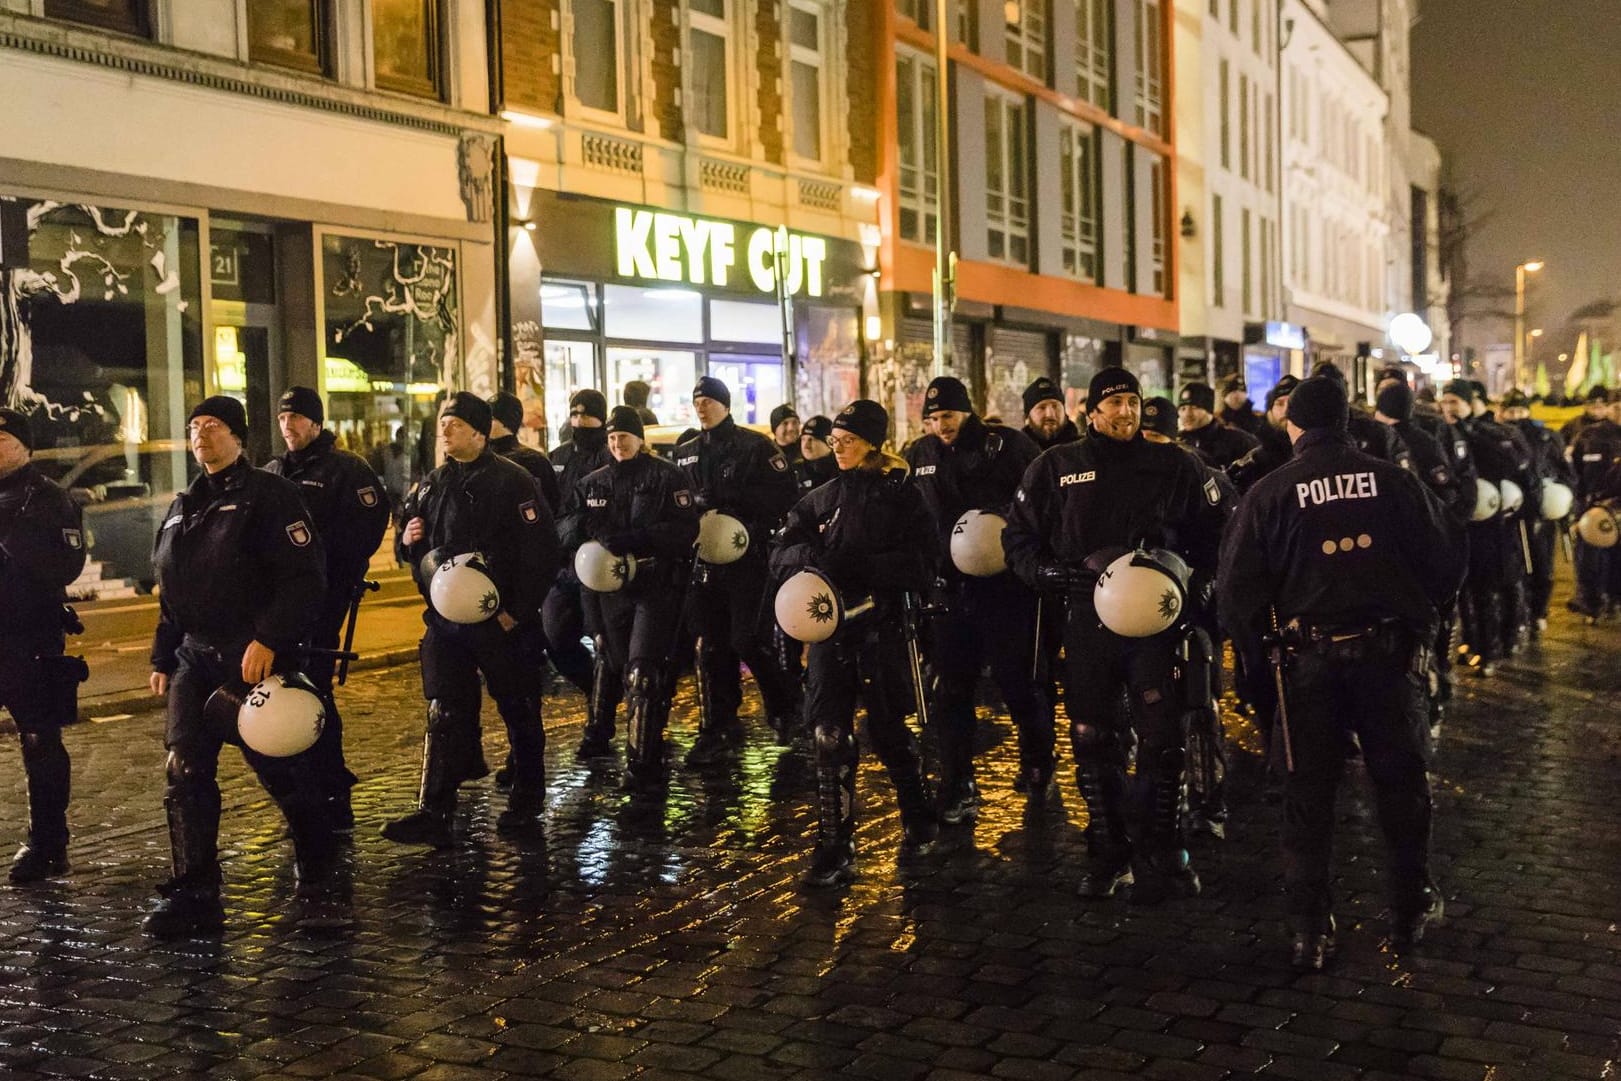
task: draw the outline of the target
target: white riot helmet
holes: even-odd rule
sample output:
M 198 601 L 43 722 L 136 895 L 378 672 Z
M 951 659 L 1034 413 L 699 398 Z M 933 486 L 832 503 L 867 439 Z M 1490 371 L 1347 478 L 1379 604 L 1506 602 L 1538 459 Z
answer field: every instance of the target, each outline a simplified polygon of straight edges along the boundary
M 212 693 L 204 708 L 204 716 L 223 736 L 226 730 L 234 728 L 242 743 L 251 750 L 270 757 L 290 757 L 309 749 L 318 739 L 326 720 L 324 704 L 312 682 L 301 673 L 294 672 L 270 677 L 251 687 L 239 680 L 232 679 Z
M 633 555 L 616 556 L 599 542 L 593 540 L 583 543 L 576 553 L 574 561 L 575 573 L 584 587 L 595 592 L 604 593 L 616 592 L 635 579 L 637 561 Z
M 1517 512 L 1524 506 L 1524 493 L 1522 488 L 1512 480 L 1506 478 L 1500 482 L 1501 506 L 1503 514 L 1512 514 Z
M 1552 521 L 1563 519 L 1569 515 L 1574 505 L 1574 493 L 1570 487 L 1556 480 L 1544 479 L 1542 487 L 1539 509 L 1541 518 Z
M 1477 478 L 1476 500 L 1470 518 L 1472 522 L 1484 522 L 1496 516 L 1502 505 L 1502 493 L 1498 486 L 1483 478 Z
M 1002 541 L 1002 533 L 1007 523 L 1001 516 L 981 510 L 968 510 L 956 521 L 950 537 L 950 553 L 954 566 L 964 574 L 976 577 L 989 577 L 1002 573 L 1007 567 Z
M 1579 518 L 1576 527 L 1578 535 L 1587 544 L 1595 548 L 1607 549 L 1616 546 L 1618 538 L 1621 534 L 1618 525 L 1615 505 L 1600 503 L 1589 507 Z
M 733 563 L 742 557 L 749 549 L 750 537 L 747 529 L 739 519 L 715 510 L 708 510 L 700 517 L 698 537 L 696 543 L 698 556 L 705 563 L 720 565 Z
M 475 552 L 452 556 L 439 563 L 430 580 L 429 599 L 434 610 L 444 619 L 457 624 L 477 624 L 494 617 L 501 607 L 501 599 L 483 555 Z
M 1186 603 L 1190 569 L 1181 558 L 1169 550 L 1140 548 L 1114 559 L 1101 574 L 1094 589 L 1094 606 L 1103 625 L 1115 634 L 1130 638 L 1146 638 L 1167 630 L 1179 622 Z
M 822 642 L 831 638 L 844 623 L 866 613 L 874 606 L 872 600 L 867 598 L 847 607 L 831 582 L 815 570 L 803 570 L 788 578 L 778 589 L 774 603 L 775 618 L 784 632 L 797 641 L 808 643 Z

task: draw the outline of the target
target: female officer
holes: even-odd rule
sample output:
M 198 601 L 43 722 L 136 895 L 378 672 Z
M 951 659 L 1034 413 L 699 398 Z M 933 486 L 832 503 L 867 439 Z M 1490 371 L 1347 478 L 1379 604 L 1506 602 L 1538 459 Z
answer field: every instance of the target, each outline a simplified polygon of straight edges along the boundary
M 903 852 L 919 852 L 933 842 L 938 829 L 923 776 L 916 742 L 905 723 L 910 691 L 902 622 L 904 592 L 921 589 L 927 583 L 927 547 L 933 543 L 921 497 L 906 481 L 905 464 L 879 450 L 888 432 L 888 413 L 875 402 L 863 399 L 850 404 L 834 419 L 829 441 L 841 472 L 832 480 L 806 495 L 789 513 L 782 537 L 770 556 L 773 575 L 782 580 L 804 569 L 816 569 L 848 600 L 871 596 L 874 608 L 840 627 L 829 640 L 810 645 L 805 716 L 814 727 L 819 819 L 816 846 L 805 884 L 824 887 L 853 880 L 857 751 L 853 715 L 859 694 L 866 711 L 869 737 L 895 788 L 904 830 Z
M 571 504 L 574 512 L 561 525 L 565 548 L 596 540 L 616 556 L 634 556 L 638 565 L 634 579 L 615 592 L 582 591 L 586 620 L 591 633 L 604 645 L 607 676 L 598 686 L 598 695 L 613 681 L 623 680 L 628 726 L 625 787 L 631 791 L 656 790 L 664 780 L 663 735 L 676 675 L 671 659 L 681 614 L 684 575 L 690 564 L 697 531 L 697 512 L 683 471 L 645 451 L 643 422 L 634 407 L 614 407 L 606 425 L 608 449 L 613 461 L 582 478 Z M 612 735 L 612 712 L 596 736 L 606 743 Z M 593 724 L 602 724 L 597 702 L 592 705 Z

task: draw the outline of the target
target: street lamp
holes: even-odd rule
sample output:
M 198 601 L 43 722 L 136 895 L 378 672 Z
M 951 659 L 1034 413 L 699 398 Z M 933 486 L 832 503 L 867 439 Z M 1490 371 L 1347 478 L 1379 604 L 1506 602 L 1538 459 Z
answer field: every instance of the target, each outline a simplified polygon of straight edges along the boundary
M 1532 366 L 1534 362 L 1534 348 L 1537 339 L 1543 336 L 1544 331 L 1541 327 L 1529 331 L 1524 340 L 1524 358 L 1528 370 L 1534 372 Z
M 1531 386 L 1530 374 L 1527 370 L 1524 346 L 1524 316 L 1526 281 L 1526 275 L 1540 271 L 1545 266 L 1542 260 L 1533 260 L 1515 266 L 1516 277 L 1514 343 L 1514 363 L 1515 381 L 1522 389 Z

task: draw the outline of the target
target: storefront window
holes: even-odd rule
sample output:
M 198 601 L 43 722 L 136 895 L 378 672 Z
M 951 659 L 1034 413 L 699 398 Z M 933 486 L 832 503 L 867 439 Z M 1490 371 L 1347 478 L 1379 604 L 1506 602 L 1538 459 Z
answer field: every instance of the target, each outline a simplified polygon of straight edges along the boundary
M 105 580 L 151 583 L 150 553 L 157 523 L 176 490 L 187 485 L 192 466 L 184 435 L 187 408 L 203 396 L 198 223 L 194 220 L 135 210 L 0 198 L 0 213 L 18 223 L 27 247 L 8 235 L 0 275 L 0 404 L 28 413 L 35 437 L 35 460 L 46 474 L 70 487 L 85 506 L 86 539 Z
M 861 357 L 858 339 L 858 309 L 803 305 L 796 308 L 799 315 L 797 339 L 798 357 L 796 409 L 804 419 L 819 414 L 832 417 L 847 404 L 860 397 Z
M 322 282 L 325 322 L 325 371 L 329 425 L 336 430 L 341 445 L 364 456 L 377 457 L 402 424 L 413 456 L 413 479 L 433 468 L 435 453 L 433 423 L 442 389 L 459 370 L 460 354 L 456 251 L 452 248 L 331 234 L 322 240 Z
M 720 300 L 710 301 L 711 323 L 711 338 L 716 341 L 779 344 L 782 337 L 782 314 L 779 305 Z
M 608 337 L 658 341 L 701 343 L 704 339 L 703 324 L 703 297 L 695 291 L 679 289 L 651 289 L 632 286 L 606 285 L 604 291 L 606 331 Z
M 723 381 L 731 391 L 731 413 L 736 422 L 742 424 L 768 424 L 770 411 L 785 401 L 783 367 L 779 356 L 757 356 L 710 354 L 708 374 Z
M 593 284 L 546 279 L 540 289 L 542 323 L 545 328 L 594 332 L 598 330 L 599 313 Z
M 605 393 L 611 405 L 623 403 L 623 385 L 632 380 L 641 380 L 650 386 L 649 407 L 663 425 L 696 426 L 697 422 L 691 399 L 691 391 L 699 375 L 698 354 L 691 351 L 609 347 L 606 352 L 608 383 Z
M 595 386 L 597 379 L 594 346 L 588 342 L 552 340 L 546 343 L 544 352 L 545 368 L 544 401 L 548 444 L 554 446 L 561 442 L 561 432 L 568 424 L 569 400 L 575 390 Z

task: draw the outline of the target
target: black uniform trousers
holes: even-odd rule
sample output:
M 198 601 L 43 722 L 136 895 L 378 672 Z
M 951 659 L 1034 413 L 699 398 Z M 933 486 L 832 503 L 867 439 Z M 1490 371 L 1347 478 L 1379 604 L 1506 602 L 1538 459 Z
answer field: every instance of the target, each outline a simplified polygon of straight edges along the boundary
M 1464 589 L 1460 599 L 1460 614 L 1465 639 L 1471 650 L 1488 662 L 1502 659 L 1507 651 L 1503 631 L 1509 607 L 1510 560 L 1520 561 L 1517 531 L 1510 521 L 1500 517 L 1468 525 L 1469 563 Z
M 585 616 L 593 631 L 601 634 L 609 671 L 616 681 L 623 682 L 634 668 L 658 672 L 662 680 L 672 685 L 676 669 L 672 657 L 681 619 L 682 591 L 673 587 L 633 587 L 613 593 L 584 592 Z
M 1050 775 L 1054 754 L 1054 713 L 1044 682 L 1032 678 L 1035 644 L 1036 596 L 1008 573 L 982 578 L 964 578 L 947 599 L 947 608 L 933 618 L 933 659 L 938 678 L 932 722 L 937 730 L 944 786 L 973 778 L 976 691 L 980 673 L 987 662 L 1018 733 L 1021 769 L 1040 769 Z
M 1612 596 L 1613 564 L 1621 565 L 1621 560 L 1617 560 L 1613 553 L 1621 550 L 1614 547 L 1606 549 L 1592 545 L 1578 537 L 1574 542 L 1574 554 L 1577 604 L 1592 614 L 1598 614 Z
M 582 586 L 571 573 L 560 574 L 543 601 L 541 612 L 547 651 L 555 668 L 572 685 L 589 695 L 591 690 L 593 659 L 581 642 L 586 629 Z
M 1345 766 L 1348 737 L 1355 733 L 1374 790 L 1378 816 L 1388 849 L 1391 903 L 1398 917 L 1413 915 L 1424 907 L 1423 890 L 1427 882 L 1432 803 L 1427 771 L 1428 717 L 1423 673 L 1414 672 L 1412 636 L 1403 630 L 1388 630 L 1342 647 L 1346 652 L 1339 656 L 1308 650 L 1290 656 L 1285 685 L 1295 767 L 1285 782 L 1282 837 L 1288 913 L 1302 930 L 1323 931 L 1333 901 L 1330 887 L 1335 796 Z
M 304 672 L 317 688 L 325 704 L 327 716 L 317 741 L 309 750 L 295 759 L 297 769 L 304 780 L 317 793 L 328 798 L 340 798 L 358 780 L 347 768 L 342 744 L 343 722 L 335 700 L 334 683 L 337 659 L 317 653 L 308 656 Z M 338 650 L 341 646 L 343 632 L 353 598 L 353 588 L 346 592 L 340 589 L 329 589 L 312 630 L 311 643 L 317 649 Z
M 768 718 L 787 716 L 795 705 L 794 686 L 776 664 L 768 622 L 769 573 L 764 561 L 749 555 L 735 563 L 722 566 L 700 564 L 691 594 L 690 617 L 701 642 L 700 655 L 712 723 L 720 727 L 735 726 L 742 701 L 740 663 L 747 664 L 757 683 Z
M 1529 615 L 1533 621 L 1547 618 L 1552 595 L 1559 524 L 1537 517 L 1527 521 L 1525 525 L 1530 552 L 1531 564 L 1528 601 Z
M 452 624 L 426 613 L 427 630 L 419 646 L 424 696 L 430 702 L 429 745 L 447 749 L 450 791 L 460 781 L 482 775 L 483 763 L 480 742 L 480 674 L 506 728 L 510 748 L 514 800 L 543 795 L 545 738 L 540 705 L 540 685 L 534 643 L 541 631 L 533 622 L 521 624 L 508 633 L 493 619 L 470 625 Z
M 62 688 L 49 677 L 39 658 L 60 658 L 64 652 L 64 640 L 61 634 L 22 637 L 0 636 L 0 704 L 10 712 L 17 727 L 29 798 L 29 846 L 49 853 L 64 849 L 68 839 L 66 812 L 70 796 L 70 760 L 61 737 L 61 727 L 75 720 L 70 707 L 76 699 L 76 688 Z

